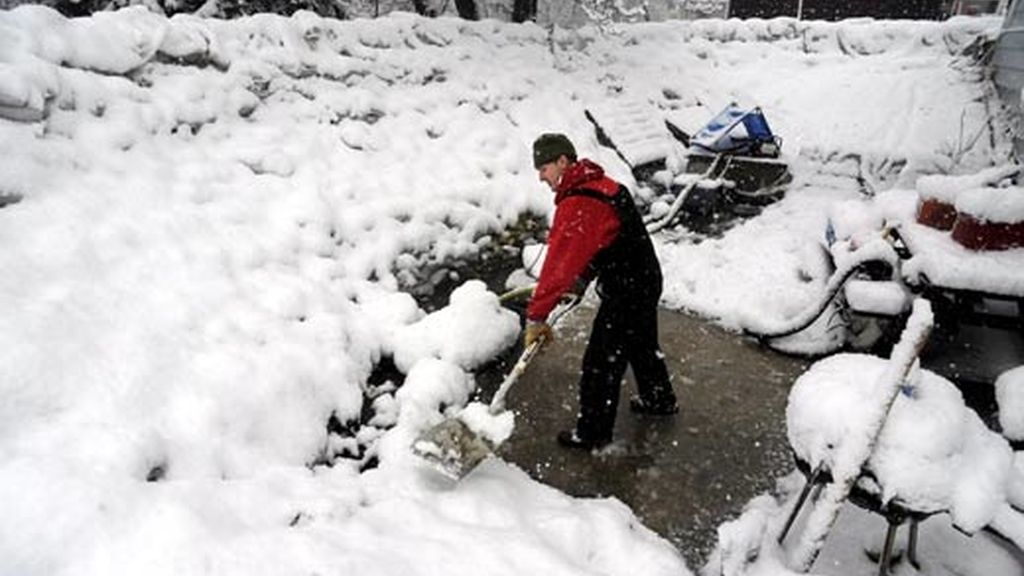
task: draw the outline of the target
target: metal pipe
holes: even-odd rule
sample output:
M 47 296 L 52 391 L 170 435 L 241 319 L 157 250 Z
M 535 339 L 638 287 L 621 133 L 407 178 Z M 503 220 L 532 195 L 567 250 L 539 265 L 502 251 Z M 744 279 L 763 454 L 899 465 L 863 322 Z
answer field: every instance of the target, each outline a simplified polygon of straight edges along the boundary
M 908 560 L 915 570 L 920 570 L 920 565 L 917 558 L 917 546 L 919 521 L 913 518 L 910 523 L 907 554 Z
M 897 527 L 899 523 L 889 519 L 887 533 L 881 557 L 879 563 L 879 576 L 887 576 L 889 573 L 889 565 L 891 561 L 892 551 Z
M 799 496 L 797 501 L 786 522 L 781 532 L 777 538 L 777 543 L 782 544 L 805 502 L 812 488 L 817 484 L 822 471 L 822 465 L 820 462 L 815 468 L 808 478 Z

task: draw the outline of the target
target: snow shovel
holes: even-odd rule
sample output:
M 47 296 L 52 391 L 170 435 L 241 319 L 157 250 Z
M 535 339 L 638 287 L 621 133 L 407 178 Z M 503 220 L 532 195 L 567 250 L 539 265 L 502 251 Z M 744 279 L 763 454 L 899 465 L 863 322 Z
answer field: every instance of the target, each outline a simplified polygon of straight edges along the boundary
M 414 453 L 432 464 L 445 474 L 457 480 L 465 476 L 495 451 L 498 446 L 490 439 L 474 431 L 458 415 L 446 419 L 421 433 L 413 444 L 412 449 Z M 505 398 L 509 390 L 522 375 L 530 363 L 546 342 L 546 338 L 542 336 L 523 351 L 513 368 L 505 377 L 492 399 L 487 410 L 490 415 L 497 415 L 505 411 Z M 579 303 L 582 297 L 576 296 L 571 300 L 559 305 L 551 317 L 552 327 Z

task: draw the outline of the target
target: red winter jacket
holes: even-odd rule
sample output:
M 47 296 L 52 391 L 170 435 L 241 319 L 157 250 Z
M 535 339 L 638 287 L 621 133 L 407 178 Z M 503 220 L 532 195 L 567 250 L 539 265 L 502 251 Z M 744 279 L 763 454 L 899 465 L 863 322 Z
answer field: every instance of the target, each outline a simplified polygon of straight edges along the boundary
M 557 187 L 555 199 L 556 210 L 552 226 L 549 232 L 547 252 L 537 287 L 527 309 L 527 319 L 531 321 L 545 321 L 559 299 L 564 294 L 582 277 L 597 254 L 615 241 L 621 226 L 616 209 L 610 204 L 594 198 L 580 195 L 571 195 L 572 191 L 583 188 L 601 193 L 611 198 L 617 193 L 619 186 L 617 182 L 605 176 L 602 168 L 588 159 L 583 159 L 567 167 Z

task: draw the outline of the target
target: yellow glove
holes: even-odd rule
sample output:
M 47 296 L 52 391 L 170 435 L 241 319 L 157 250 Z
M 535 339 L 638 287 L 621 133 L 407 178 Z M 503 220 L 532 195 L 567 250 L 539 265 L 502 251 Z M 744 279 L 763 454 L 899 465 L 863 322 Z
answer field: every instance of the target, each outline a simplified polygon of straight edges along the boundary
M 531 346 L 536 340 L 543 339 L 541 346 L 554 339 L 552 328 L 545 322 L 540 322 L 528 321 L 526 325 L 524 337 L 524 345 L 527 347 Z

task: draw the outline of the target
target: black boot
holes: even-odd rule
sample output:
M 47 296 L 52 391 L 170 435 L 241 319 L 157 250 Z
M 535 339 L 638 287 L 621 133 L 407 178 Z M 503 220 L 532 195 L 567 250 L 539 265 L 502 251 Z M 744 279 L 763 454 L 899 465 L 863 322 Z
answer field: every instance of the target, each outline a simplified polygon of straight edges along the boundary
M 600 440 L 584 438 L 580 437 L 575 430 L 566 430 L 558 433 L 557 440 L 559 444 L 566 447 L 587 450 L 591 450 L 601 448 L 612 442 L 609 440 Z
M 630 408 L 632 412 L 639 414 L 653 416 L 668 416 L 677 414 L 679 410 L 678 403 L 673 400 L 662 403 L 648 403 L 637 397 L 630 399 Z

